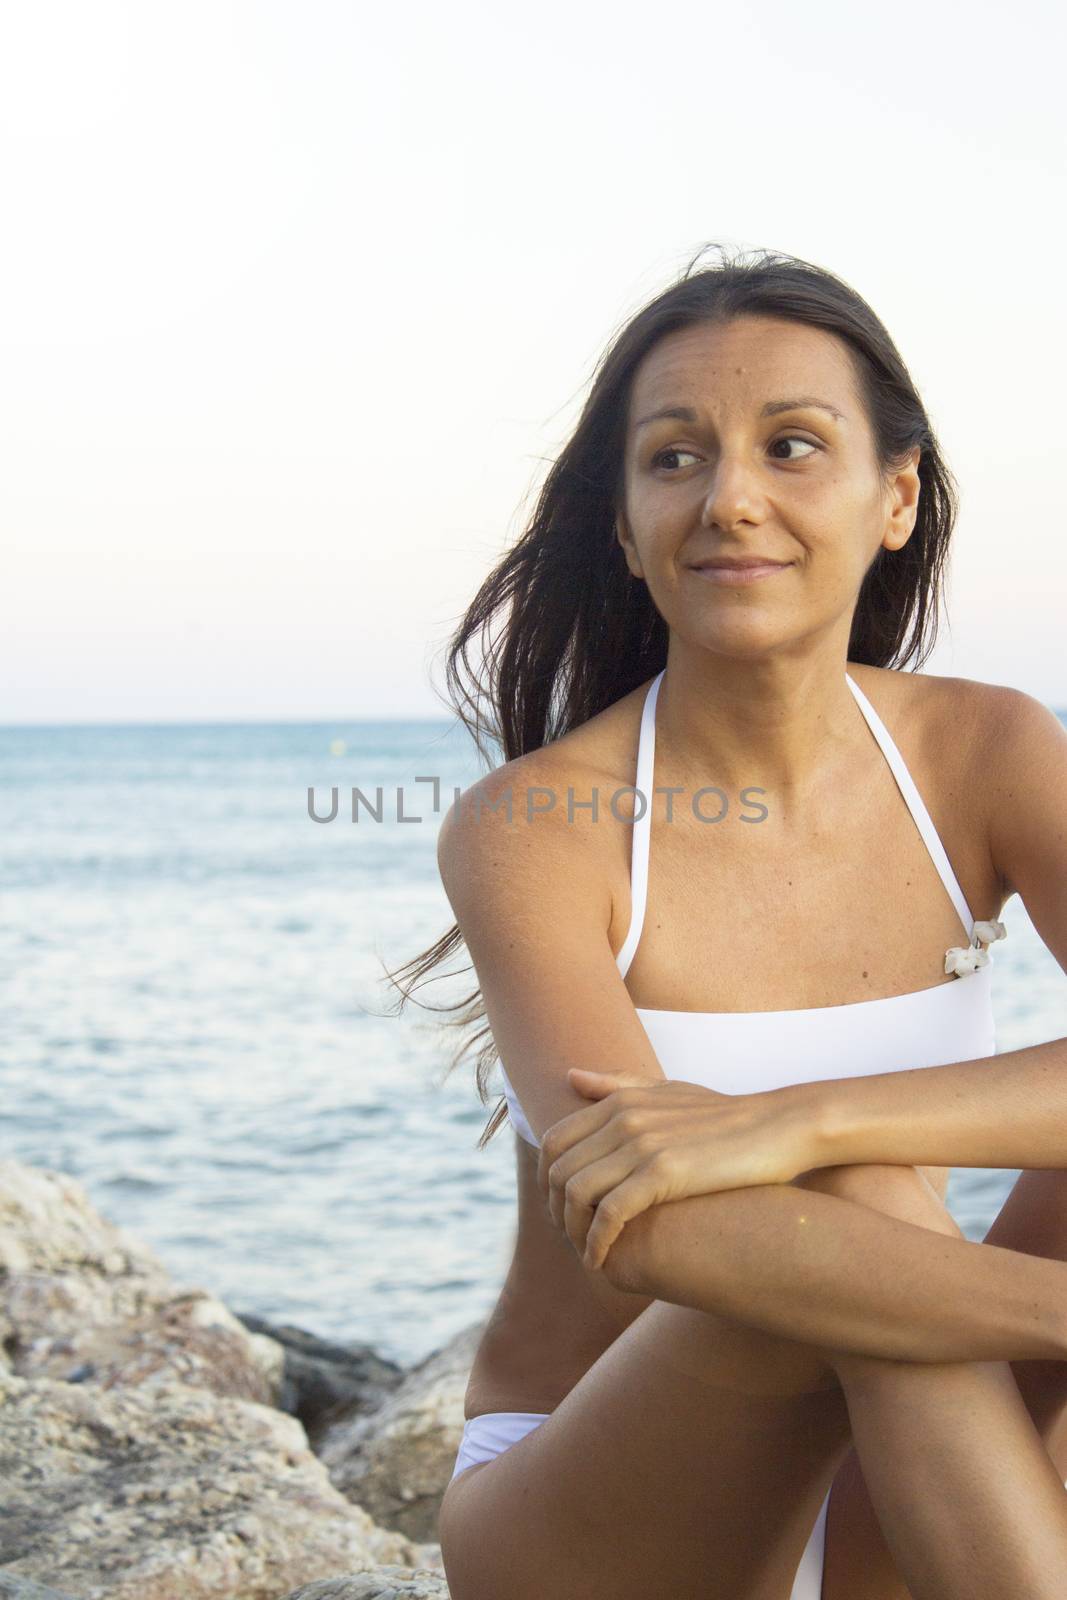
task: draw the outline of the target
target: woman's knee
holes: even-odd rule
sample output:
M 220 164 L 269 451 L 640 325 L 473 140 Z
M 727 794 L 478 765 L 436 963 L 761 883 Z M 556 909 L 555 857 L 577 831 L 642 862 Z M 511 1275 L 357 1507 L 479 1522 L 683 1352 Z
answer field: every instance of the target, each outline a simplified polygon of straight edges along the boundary
M 822 1192 L 860 1204 L 889 1216 L 956 1237 L 964 1237 L 934 1188 L 915 1166 L 884 1164 L 850 1164 L 810 1169 L 791 1180 L 792 1186 Z M 662 1213 L 674 1211 L 675 1206 L 651 1208 L 628 1221 L 603 1262 L 603 1274 L 619 1291 L 664 1299 L 656 1268 L 665 1248 L 662 1229 L 671 1225 Z
M 863 1163 L 811 1169 L 792 1180 L 793 1186 L 825 1193 L 863 1205 L 900 1220 L 954 1237 L 964 1236 L 926 1176 L 914 1166 L 882 1163 Z
M 895 1219 L 950 1236 L 964 1237 L 939 1195 L 922 1172 L 913 1166 L 871 1163 L 813 1169 L 792 1180 L 797 1187 L 812 1189 L 867 1206 Z M 826 1350 L 824 1354 L 838 1380 L 845 1386 L 878 1378 L 883 1371 L 898 1371 L 902 1362 L 857 1356 L 847 1352 Z

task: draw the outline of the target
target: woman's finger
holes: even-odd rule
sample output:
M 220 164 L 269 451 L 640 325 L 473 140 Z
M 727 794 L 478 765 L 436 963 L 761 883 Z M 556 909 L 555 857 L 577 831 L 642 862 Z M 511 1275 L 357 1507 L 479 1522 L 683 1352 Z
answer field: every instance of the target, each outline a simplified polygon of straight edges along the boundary
M 589 1097 L 602 1098 L 612 1092 L 627 1080 L 625 1075 L 574 1067 L 568 1070 L 568 1075 L 579 1092 Z
M 583 1148 L 583 1162 L 556 1191 L 556 1208 L 554 1219 L 567 1235 L 580 1256 L 583 1252 L 587 1232 L 599 1202 L 624 1182 L 642 1158 L 628 1143 L 611 1142 L 611 1126 L 604 1130 L 605 1138 L 597 1145 L 591 1140 Z
M 608 1227 L 614 1239 L 630 1217 L 656 1200 L 656 1179 L 647 1162 L 630 1147 L 623 1144 L 604 1158 L 585 1168 L 566 1184 L 562 1199 L 563 1228 L 578 1254 L 584 1257 L 591 1228 L 597 1216 L 601 1216 L 600 1228 Z
M 547 1129 L 542 1137 L 538 1158 L 536 1180 L 546 1199 L 550 1194 L 550 1172 L 554 1164 L 568 1154 L 570 1150 L 609 1124 L 616 1111 L 625 1107 L 626 1102 L 620 1097 L 628 1092 L 641 1091 L 642 1097 L 651 1088 L 661 1090 L 669 1081 L 650 1082 L 646 1077 L 631 1073 L 603 1073 L 575 1067 L 568 1069 L 568 1075 L 577 1091 L 587 1096 L 591 1103 L 567 1115 Z M 618 1094 L 620 1098 L 608 1106 L 608 1101 Z M 590 1158 L 583 1154 L 583 1164 Z M 554 1181 L 560 1181 L 558 1172 Z
M 638 1168 L 601 1200 L 593 1212 L 580 1251 L 585 1266 L 590 1270 L 600 1270 L 605 1259 L 627 1223 L 657 1203 L 658 1198 L 655 1181 L 647 1169 Z
M 594 1135 L 587 1136 L 558 1158 L 549 1169 L 548 1209 L 557 1227 L 566 1227 L 566 1202 L 569 1195 L 572 1202 L 579 1196 L 579 1182 L 582 1201 L 591 1209 L 601 1193 L 606 1192 L 624 1177 L 633 1163 L 615 1162 L 613 1169 L 605 1166 L 605 1160 L 625 1147 L 620 1145 L 620 1137 L 609 1121 Z
M 547 1198 L 550 1192 L 550 1173 L 554 1164 L 561 1159 L 575 1146 L 594 1134 L 608 1122 L 612 1112 L 596 1102 L 570 1113 L 544 1131 L 540 1145 L 537 1169 L 537 1183 Z

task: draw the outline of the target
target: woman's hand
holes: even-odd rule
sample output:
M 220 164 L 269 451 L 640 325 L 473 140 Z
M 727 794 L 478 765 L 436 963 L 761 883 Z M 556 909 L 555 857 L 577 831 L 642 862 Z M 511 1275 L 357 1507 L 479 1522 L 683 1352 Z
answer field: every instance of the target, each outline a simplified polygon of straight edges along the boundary
M 653 1205 L 693 1195 L 763 1184 L 784 1183 L 817 1164 L 811 1132 L 786 1089 L 744 1095 L 725 1094 L 681 1080 L 650 1081 L 635 1075 L 571 1068 L 568 1075 L 575 1089 L 596 1103 L 565 1116 L 545 1132 L 541 1144 L 537 1177 L 555 1223 L 563 1228 L 588 1268 L 598 1270 L 627 1222 Z

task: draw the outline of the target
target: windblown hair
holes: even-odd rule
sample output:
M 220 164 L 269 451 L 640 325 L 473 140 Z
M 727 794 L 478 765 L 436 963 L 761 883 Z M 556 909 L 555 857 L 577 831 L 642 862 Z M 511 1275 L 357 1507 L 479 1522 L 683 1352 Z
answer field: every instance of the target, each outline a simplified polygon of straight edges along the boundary
M 547 473 L 528 526 L 479 587 L 449 643 L 445 670 L 450 702 L 484 758 L 486 731 L 506 762 L 545 746 L 608 707 L 658 672 L 666 664 L 668 629 L 645 584 L 632 577 L 615 534 L 616 510 L 621 506 L 625 436 L 631 388 L 638 365 L 658 341 L 680 329 L 747 316 L 774 316 L 815 327 L 838 337 L 849 349 L 870 426 L 878 469 L 887 478 L 913 447 L 920 446 L 918 521 L 906 543 L 894 552 L 880 546 L 862 582 L 852 620 L 847 659 L 879 667 L 922 666 L 936 641 L 945 562 L 958 507 L 955 481 L 944 460 L 922 401 L 890 334 L 858 293 L 830 272 L 791 255 L 768 251 L 730 255 L 720 250 L 719 265 L 698 268 L 702 249 L 679 278 L 623 324 L 597 365 L 577 426 Z M 477 1045 L 476 1082 L 483 1107 L 488 1101 L 488 1077 L 498 1057 L 478 987 L 457 1002 L 427 1009 L 455 1013 L 442 1025 L 462 1029 L 481 1023 L 459 1047 L 444 1077 Z M 402 994 L 394 1015 L 432 971 L 464 943 L 456 922 L 434 945 L 385 976 Z M 483 1149 L 508 1114 L 502 1097 L 477 1143 Z M 481 661 L 472 666 L 467 651 L 477 636 Z

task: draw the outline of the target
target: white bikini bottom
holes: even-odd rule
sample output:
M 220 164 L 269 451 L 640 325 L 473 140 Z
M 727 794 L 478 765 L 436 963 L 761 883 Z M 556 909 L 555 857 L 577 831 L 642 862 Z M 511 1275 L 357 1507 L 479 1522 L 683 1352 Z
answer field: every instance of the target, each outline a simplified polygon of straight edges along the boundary
M 514 1412 L 494 1412 L 466 1419 L 452 1477 L 477 1463 L 491 1459 L 525 1436 L 547 1418 L 548 1413 Z M 789 1600 L 821 1600 L 825 1545 L 826 1519 L 830 1494 L 828 1490 L 800 1561 Z

